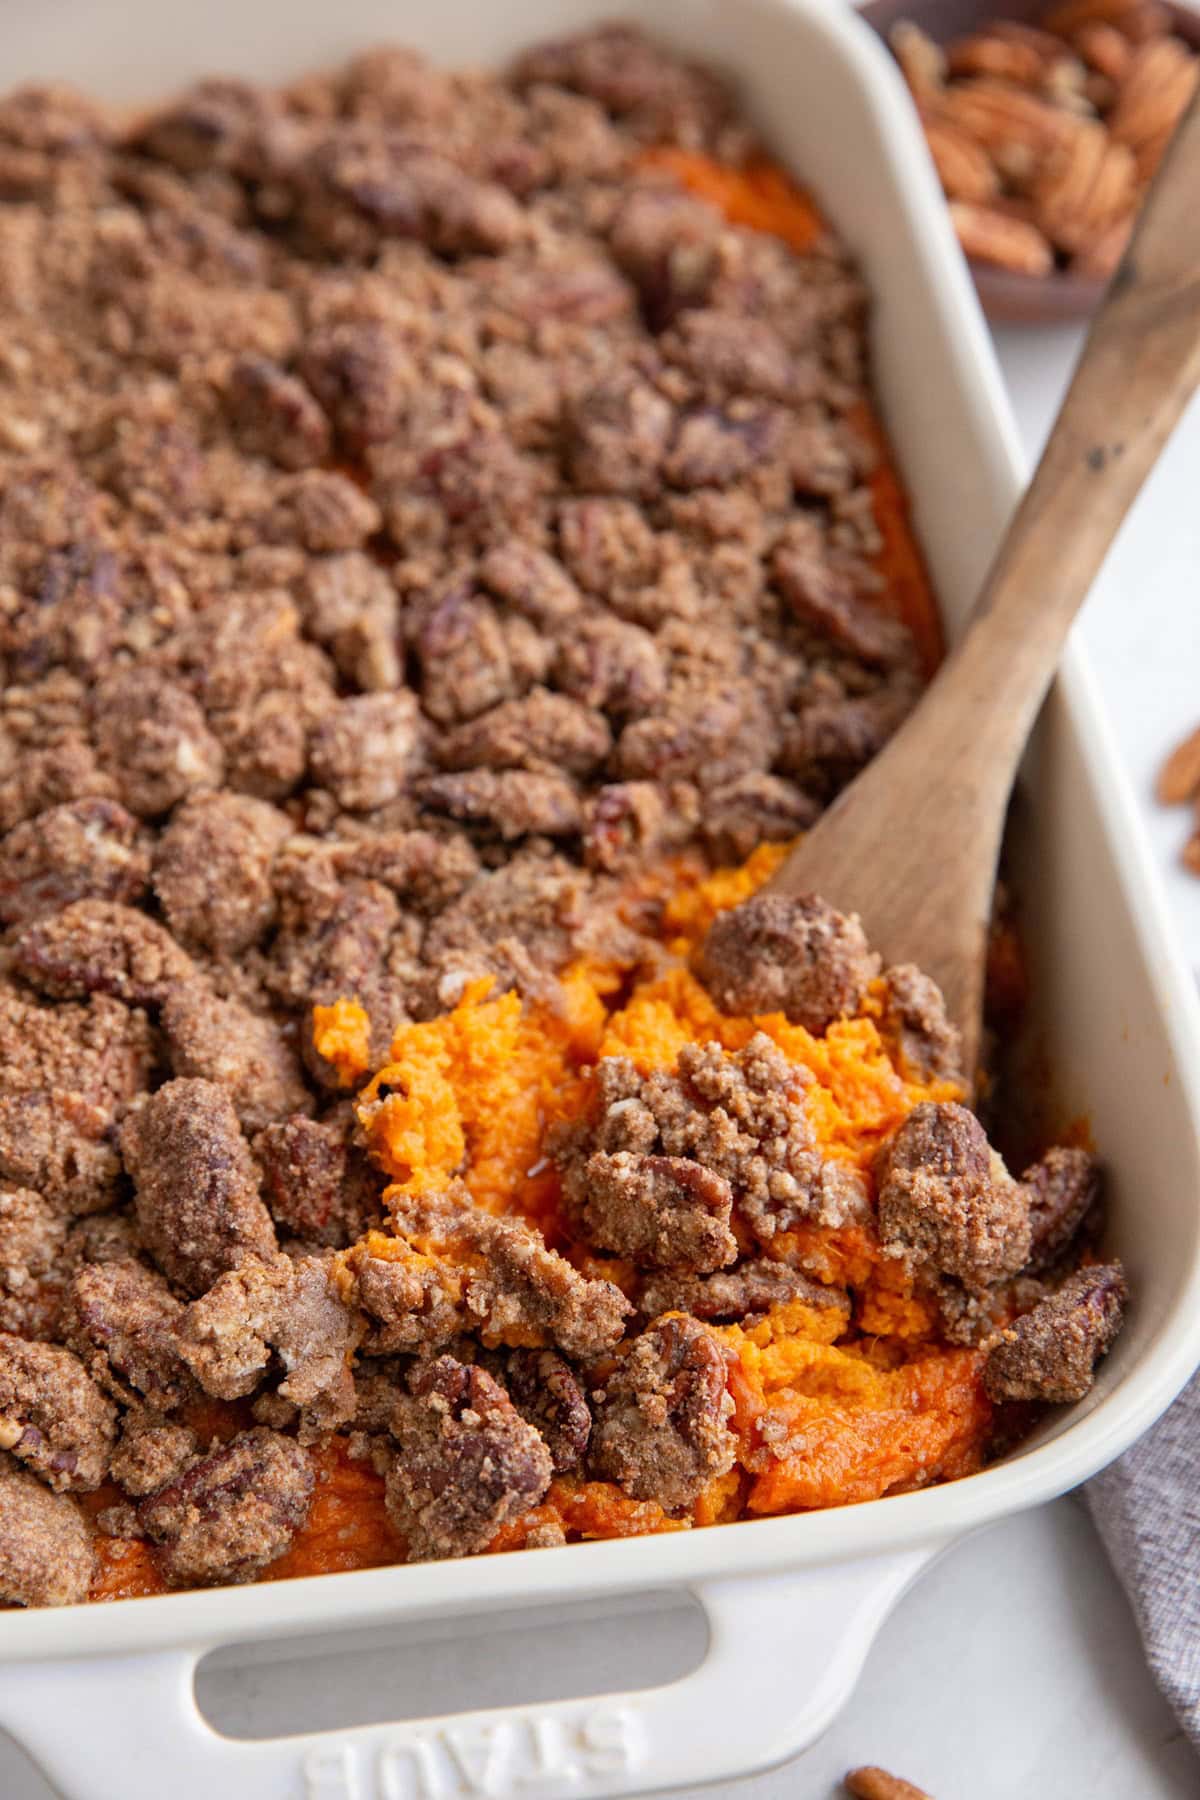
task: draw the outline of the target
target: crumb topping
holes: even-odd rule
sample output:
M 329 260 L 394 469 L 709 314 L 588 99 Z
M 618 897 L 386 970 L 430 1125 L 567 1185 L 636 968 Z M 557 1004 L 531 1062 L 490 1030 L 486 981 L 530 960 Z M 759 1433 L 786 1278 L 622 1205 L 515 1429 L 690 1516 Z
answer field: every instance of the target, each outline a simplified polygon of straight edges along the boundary
M 938 654 L 937 615 L 869 395 L 864 284 L 814 204 L 765 158 L 722 81 L 621 25 L 537 47 L 500 74 L 442 72 L 409 51 L 383 48 L 287 90 L 211 79 L 129 125 L 65 89 L 27 89 L 0 102 L 0 1110 L 0 1599 L 29 1606 L 692 1526 L 870 1498 L 971 1472 L 993 1447 L 995 1406 L 1081 1394 L 1120 1322 L 1120 1269 L 1089 1263 L 1098 1228 L 1096 1166 L 1081 1152 L 1054 1148 L 1014 1182 L 963 1101 L 956 1039 L 935 986 L 913 968 L 882 969 L 856 918 L 758 892 L 793 840 L 904 720 Z

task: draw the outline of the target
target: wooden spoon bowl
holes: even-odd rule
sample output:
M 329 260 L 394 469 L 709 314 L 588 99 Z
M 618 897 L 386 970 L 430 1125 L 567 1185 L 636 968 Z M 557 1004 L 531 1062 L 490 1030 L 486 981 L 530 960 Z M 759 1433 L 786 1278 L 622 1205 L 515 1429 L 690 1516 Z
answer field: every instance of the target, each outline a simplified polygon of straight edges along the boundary
M 1108 283 L 1099 278 L 1058 270 L 1042 278 L 1013 272 L 971 260 L 971 274 L 984 311 L 995 324 L 1051 324 L 1077 321 L 1089 317 L 1099 304 Z M 997 19 L 1034 24 L 1048 11 L 1049 0 L 868 0 L 859 14 L 886 42 L 893 26 L 902 20 L 912 21 L 939 47 L 971 34 Z M 1200 13 L 1168 2 L 1163 9 L 1171 16 L 1171 30 L 1200 54 Z

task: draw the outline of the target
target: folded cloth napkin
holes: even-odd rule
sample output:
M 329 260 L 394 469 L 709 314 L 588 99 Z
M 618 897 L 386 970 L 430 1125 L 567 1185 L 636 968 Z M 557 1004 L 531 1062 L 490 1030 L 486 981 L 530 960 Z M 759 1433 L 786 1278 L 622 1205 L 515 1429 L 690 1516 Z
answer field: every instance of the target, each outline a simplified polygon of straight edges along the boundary
M 1200 1375 L 1196 1376 L 1161 1420 L 1122 1457 L 1087 1485 L 1089 1507 L 1134 1610 L 1151 1670 L 1195 1748 L 1200 1753 Z

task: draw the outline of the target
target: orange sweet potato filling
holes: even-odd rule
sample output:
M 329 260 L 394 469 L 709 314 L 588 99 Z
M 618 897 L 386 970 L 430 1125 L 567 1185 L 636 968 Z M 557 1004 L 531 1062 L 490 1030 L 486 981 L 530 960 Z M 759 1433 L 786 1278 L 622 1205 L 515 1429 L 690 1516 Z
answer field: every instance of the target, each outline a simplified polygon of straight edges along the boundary
M 956 1097 L 955 1088 L 908 1081 L 883 1030 L 879 990 L 871 993 L 861 1016 L 836 1023 L 819 1039 L 777 1014 L 751 1020 L 720 1015 L 686 967 L 687 955 L 718 913 L 754 892 L 776 867 L 786 847 L 764 845 L 742 865 L 698 880 L 696 870 L 679 864 L 643 885 L 664 892 L 663 938 L 678 960 L 619 1000 L 629 971 L 584 963 L 566 970 L 557 1009 L 531 1009 L 485 982 L 471 984 L 451 1013 L 397 1031 L 389 1060 L 358 1094 L 360 1117 L 373 1153 L 402 1192 L 432 1191 L 460 1172 L 477 1205 L 530 1217 L 588 1273 L 623 1282 L 625 1267 L 568 1242 L 558 1217 L 558 1185 L 540 1150 L 549 1124 L 587 1109 L 591 1084 L 587 1068 L 599 1055 L 629 1055 L 640 1068 L 670 1067 L 684 1044 L 715 1040 L 733 1051 L 760 1029 L 813 1076 L 807 1111 L 824 1152 L 868 1172 L 878 1145 L 920 1100 Z M 810 1276 L 854 1291 L 854 1318 L 838 1307 L 784 1306 L 749 1326 L 716 1329 L 730 1353 L 738 1464 L 703 1493 L 688 1518 L 671 1518 L 652 1502 L 634 1502 L 612 1483 L 558 1478 L 538 1506 L 500 1531 L 491 1549 L 515 1550 L 555 1526 L 571 1540 L 671 1531 L 741 1518 L 853 1503 L 971 1472 L 981 1461 L 992 1420 L 976 1352 L 944 1346 L 931 1312 L 862 1226 L 833 1232 L 806 1225 L 775 1241 L 773 1255 L 800 1259 Z M 404 1559 L 404 1545 L 385 1514 L 381 1477 L 337 1440 L 310 1450 L 317 1482 L 307 1524 L 266 1576 L 272 1579 L 378 1566 Z M 646 156 L 740 224 L 776 234 L 801 252 L 818 242 L 825 226 L 816 207 L 782 170 L 762 161 L 736 170 L 689 151 L 661 150 Z M 908 624 L 930 671 L 943 650 L 936 604 L 880 422 L 864 402 L 850 420 L 878 453 L 871 488 L 881 539 L 882 604 Z M 350 996 L 314 1011 L 315 1044 L 349 1087 L 369 1072 L 366 1014 Z M 92 1599 L 115 1599 L 165 1591 L 151 1549 L 143 1543 L 100 1537 Z M 237 1408 L 213 1404 L 194 1423 L 210 1435 L 226 1435 L 242 1422 Z M 93 1514 L 120 1497 L 110 1488 L 87 1498 Z M 413 1254 L 400 1240 L 383 1238 L 371 1245 Z
M 364 1008 L 355 1000 L 340 998 L 331 1005 L 317 1005 L 313 1007 L 313 1043 L 317 1054 L 332 1064 L 342 1086 L 349 1087 L 359 1082 L 370 1069 L 370 1021 Z

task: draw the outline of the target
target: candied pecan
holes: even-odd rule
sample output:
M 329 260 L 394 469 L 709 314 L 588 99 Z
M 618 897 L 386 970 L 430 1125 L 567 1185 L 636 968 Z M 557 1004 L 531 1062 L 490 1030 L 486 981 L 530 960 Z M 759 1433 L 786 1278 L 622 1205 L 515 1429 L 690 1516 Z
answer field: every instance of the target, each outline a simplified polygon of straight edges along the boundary
M 321 558 L 311 558 L 305 568 L 299 596 L 307 634 L 327 648 L 344 680 L 369 693 L 399 688 L 404 674 L 399 647 L 400 628 L 399 599 L 395 586 L 378 564 L 362 551 L 347 551 Z
M 290 828 L 286 815 L 264 801 L 243 794 L 223 791 L 191 795 L 176 811 L 160 837 L 154 861 L 153 886 L 172 932 L 188 946 L 230 954 L 245 950 L 260 939 L 273 924 L 277 907 L 270 877 L 274 856 Z
M 138 900 L 146 887 L 150 862 L 137 821 L 113 800 L 93 796 L 53 807 L 14 827 L 0 845 L 0 925 L 22 925 L 82 898 L 129 903 Z
M 481 401 L 470 402 L 457 389 L 449 403 L 444 392 L 433 391 L 407 412 L 404 430 L 393 442 L 375 447 L 370 456 L 374 488 L 391 538 L 406 551 L 448 543 L 481 548 L 511 531 L 514 519 L 531 527 L 541 498 L 550 484 L 550 471 L 530 455 L 523 454 L 503 431 L 499 417 Z
M 172 1586 L 247 1581 L 282 1554 L 307 1519 L 315 1475 L 304 1449 L 268 1428 L 256 1427 L 215 1448 L 176 1479 L 139 1501 L 136 1514 L 141 1527 L 159 1547 L 158 1562 L 165 1577 Z
M 466 1366 L 445 1354 L 413 1371 L 409 1392 L 398 1399 L 390 1425 L 397 1447 L 386 1480 L 386 1503 L 390 1517 L 407 1541 L 409 1558 L 415 1561 L 472 1554 L 485 1550 L 500 1528 L 542 1499 L 552 1476 L 551 1454 L 537 1430 L 522 1418 L 505 1392 L 482 1368 Z
M 819 1035 L 836 1019 L 852 1015 L 861 1008 L 868 984 L 878 970 L 878 959 L 871 953 L 857 915 L 843 915 L 814 895 L 788 897 L 762 893 L 717 916 L 696 958 L 696 973 L 722 1012 L 734 1015 L 752 1015 L 783 1011 L 790 1020 Z
M 307 1442 L 344 1424 L 354 1416 L 355 1402 L 350 1362 L 364 1329 L 340 1297 L 331 1264 L 320 1256 L 280 1257 L 269 1263 L 251 1257 L 220 1277 L 208 1291 L 188 1307 L 177 1332 L 178 1351 L 206 1392 L 227 1401 L 251 1394 L 274 1368 L 283 1371 L 276 1392 L 300 1410 L 300 1442 Z
M 305 773 L 308 731 L 333 700 L 329 664 L 321 651 L 300 639 L 298 609 L 287 594 L 276 588 L 259 592 L 235 593 L 204 609 L 175 641 L 176 654 L 225 753 L 226 786 L 267 799 L 285 798 Z M 281 478 L 292 484 L 326 479 L 315 475 Z
M 916 696 L 915 687 L 904 681 L 861 697 L 815 700 L 805 705 L 784 734 L 779 766 L 823 799 L 831 798 L 876 755 L 904 719 Z
M 496 545 L 481 559 L 478 574 L 485 587 L 542 628 L 556 628 L 576 614 L 582 606 L 582 596 L 560 563 L 543 551 L 515 536 Z
M 407 144 L 398 155 L 394 140 L 353 127 L 318 142 L 305 160 L 302 176 L 303 223 L 320 248 L 345 255 L 369 255 L 387 238 L 416 239 L 443 256 L 502 252 L 517 243 L 525 232 L 524 214 L 513 198 L 498 184 L 477 180 L 440 155 Z
M 198 979 L 180 984 L 163 1005 L 161 1021 L 173 1073 L 179 1077 L 204 1079 L 226 1088 L 244 1132 L 251 1133 L 309 1104 L 295 1049 L 275 1018 L 254 1012 L 234 1000 L 221 999 Z
M 885 972 L 883 1027 L 897 1039 L 903 1065 L 924 1084 L 934 1080 L 964 1082 L 960 1033 L 947 1016 L 944 999 L 937 984 L 913 964 L 892 965 Z
M 976 1348 L 992 1339 L 996 1331 L 1014 1317 L 1032 1310 L 1051 1291 L 1046 1281 L 1034 1275 L 1022 1273 L 983 1287 L 968 1287 L 951 1277 L 936 1277 L 932 1284 L 932 1297 L 936 1299 L 943 1336 L 951 1343 Z
M 116 777 L 121 797 L 131 812 L 150 818 L 162 815 L 192 790 L 220 786 L 225 765 L 220 744 L 209 728 L 202 709 L 184 687 L 152 670 L 132 668 L 115 673 L 99 690 L 96 702 L 96 740 L 100 762 Z
M 1102 1172 L 1095 1157 L 1081 1148 L 1053 1147 L 1022 1174 L 1022 1183 L 1029 1195 L 1031 1248 L 1026 1267 L 1032 1274 L 1050 1268 L 1069 1246 L 1084 1223 L 1099 1205 Z
M 651 715 L 628 723 L 620 735 L 613 760 L 616 774 L 624 779 L 695 780 L 704 788 L 719 786 L 750 770 L 765 768 L 771 762 L 776 746 L 775 730 L 762 695 L 749 681 L 712 679 L 686 680 L 673 686 Z
M 306 339 L 300 358 L 301 371 L 331 420 L 339 439 L 352 454 L 359 455 L 371 444 L 387 441 L 398 428 L 413 382 L 418 379 L 410 354 L 379 322 L 353 319 L 335 321 L 315 329 Z
M 496 1359 L 496 1366 L 487 1365 L 504 1387 L 520 1415 L 540 1433 L 550 1451 L 554 1473 L 559 1476 L 581 1468 L 591 1434 L 591 1415 L 581 1382 L 564 1358 L 552 1350 L 515 1349 Z
M 700 819 L 705 841 L 713 855 L 722 863 L 734 863 L 747 858 L 759 843 L 786 841 L 811 826 L 821 809 L 808 793 L 783 777 L 755 769 L 705 793 Z
M 59 1276 L 64 1255 L 67 1227 L 65 1219 L 41 1195 L 27 1188 L 0 1188 L 0 1330 L 34 1338 L 45 1335 L 44 1325 L 57 1306 L 59 1290 L 55 1277 Z
M 400 921 L 400 911 L 393 894 L 377 880 L 351 880 L 314 891 L 284 892 L 281 930 L 272 949 L 266 981 L 279 998 L 291 1004 L 331 1003 L 341 996 L 362 997 L 373 984 L 386 957 L 387 948 Z
M 307 1243 L 339 1247 L 358 1240 L 380 1218 L 382 1178 L 353 1139 L 354 1115 L 351 1107 L 345 1104 L 318 1121 L 299 1114 L 268 1125 L 253 1141 L 253 1151 L 263 1171 L 264 1197 L 277 1226 Z
M 314 780 L 331 791 L 340 806 L 350 811 L 368 811 L 385 805 L 404 792 L 409 776 L 420 755 L 422 738 L 420 711 L 415 694 L 406 688 L 391 692 L 352 696 L 339 701 L 316 726 L 310 745 L 310 763 Z
M 515 1216 L 499 1217 L 470 1206 L 455 1213 L 451 1233 L 482 1258 L 482 1267 L 466 1283 L 466 1307 L 485 1341 L 502 1342 L 507 1338 L 527 1343 L 531 1332 L 541 1333 L 570 1357 L 593 1357 L 619 1340 L 624 1322 L 632 1310 L 619 1289 L 607 1280 L 586 1278 L 556 1252 L 547 1247 L 539 1230 Z
M 662 654 L 652 635 L 640 626 L 602 613 L 593 613 L 574 624 L 560 639 L 553 669 L 558 687 L 586 707 L 597 708 L 616 718 L 635 718 L 652 711 L 666 693 L 667 675 Z
M 8 830 L 22 821 L 62 803 L 72 802 L 88 796 L 110 797 L 115 791 L 114 779 L 98 766 L 94 752 L 89 744 L 73 734 L 47 749 L 28 749 L 20 752 L 15 767 L 8 768 L 0 779 L 0 829 Z
M 636 188 L 622 203 L 610 226 L 609 243 L 615 261 L 636 286 L 649 327 L 658 331 L 670 325 L 684 309 L 704 305 L 718 268 L 718 245 L 723 226 L 718 210 L 670 185 Z
M 93 101 L 66 84 L 27 83 L 11 91 L 0 104 L 0 136 L 4 141 L 30 149 L 52 154 L 95 151 L 98 147 L 112 141 L 115 134 L 112 116 Z
M 670 485 L 686 490 L 711 487 L 726 488 L 744 479 L 759 465 L 780 456 L 784 443 L 784 416 L 777 409 L 745 399 L 733 399 L 725 407 L 703 406 L 682 414 L 663 466 L 665 476 Z
M 522 991 L 545 992 L 544 974 L 561 968 L 581 941 L 586 924 L 587 883 L 582 873 L 560 858 L 518 853 L 496 870 L 483 873 L 428 927 L 421 952 L 428 971 L 429 1005 L 434 1012 L 456 1002 L 466 981 L 489 972 L 496 975 L 502 987 L 516 987 Z
M 241 449 L 266 457 L 285 469 L 299 470 L 321 463 L 328 456 L 330 439 L 329 424 L 316 398 L 302 380 L 263 355 L 242 355 L 233 362 L 225 389 L 225 404 Z
M 113 1205 L 122 1168 L 113 1143 L 113 1117 L 109 1108 L 89 1102 L 68 1089 L 45 1089 L 0 1095 L 0 1180 L 34 1186 L 66 1214 L 91 1211 Z
M 355 1303 L 367 1313 L 374 1325 L 366 1350 L 373 1355 L 437 1351 L 463 1333 L 471 1325 L 463 1306 L 462 1280 L 454 1269 L 415 1251 L 403 1240 L 371 1232 L 344 1255 L 343 1264 L 353 1284 L 351 1292 Z
M 263 535 L 271 542 L 296 543 L 309 552 L 326 553 L 356 550 L 378 531 L 382 522 L 379 507 L 346 476 L 335 471 L 311 469 L 284 478 L 276 492 L 275 503 L 262 522 Z
M 8 1455 L 0 1452 L 0 1600 L 29 1607 L 70 1604 L 86 1600 L 95 1564 L 90 1530 L 76 1503 L 68 1495 L 53 1493 Z
M 518 86 L 544 82 L 575 90 L 598 102 L 640 140 L 676 142 L 693 149 L 713 147 L 730 111 L 730 97 L 724 84 L 708 70 L 688 63 L 629 23 L 615 22 L 590 26 L 573 35 L 537 46 L 520 57 L 513 74 Z
M 798 493 L 830 500 L 841 497 L 849 514 L 859 472 L 859 446 L 839 419 L 815 419 L 792 423 L 788 432 L 787 461 L 792 483 Z M 801 601 L 797 609 L 802 620 L 842 642 L 840 633 L 873 633 L 876 629 L 875 615 L 869 611 L 861 618 L 853 607 L 835 623 L 813 616 L 829 595 L 817 571 L 819 559 L 803 538 L 804 548 L 794 556 L 801 586 L 808 584 L 819 596 L 818 600 Z M 866 518 L 870 544 L 879 544 L 870 492 L 860 488 L 858 499 Z M 780 581 L 781 590 L 790 598 L 785 578 Z M 864 655 L 864 661 L 876 660 Z
M 993 1401 L 1033 1401 L 1068 1403 L 1084 1398 L 1094 1382 L 1094 1364 L 1106 1353 L 1121 1328 L 1127 1291 L 1122 1266 L 1117 1263 L 1086 1266 L 1067 1278 L 1057 1290 L 1001 1333 L 988 1351 L 984 1366 L 984 1385 Z
M 111 1476 L 127 1494 L 136 1498 L 152 1493 L 177 1478 L 194 1458 L 198 1449 L 195 1433 L 187 1426 L 163 1420 L 152 1411 L 142 1408 L 127 1413 L 111 1463 Z
M 198 81 L 167 107 L 152 114 L 136 136 L 137 147 L 148 155 L 188 174 L 220 168 L 241 175 L 262 177 L 265 132 L 279 112 L 278 100 L 265 89 L 226 77 Z
M 423 804 L 435 811 L 443 811 L 456 819 L 477 822 L 495 829 L 503 839 L 510 840 L 535 833 L 553 837 L 579 833 L 583 818 L 579 792 L 566 777 L 523 769 L 500 769 L 478 768 L 455 774 L 444 774 L 423 779 L 415 789 Z
M 562 390 L 561 372 L 554 366 L 519 345 L 502 341 L 485 347 L 480 357 L 479 372 L 484 392 L 503 420 L 508 435 L 520 450 L 541 450 L 550 447 L 555 440 L 561 408 Z
M 674 412 L 671 404 L 652 384 L 631 368 L 607 373 L 567 405 L 564 422 L 566 467 L 572 486 L 581 491 L 648 499 L 658 493 L 674 425 Z
M 697 382 L 722 394 L 752 395 L 779 401 L 808 397 L 816 385 L 815 377 L 797 366 L 780 334 L 768 322 L 712 309 L 694 308 L 683 312 L 660 341 L 664 356 L 688 372 Z
M 732 1188 L 727 1180 L 692 1159 L 626 1151 L 598 1151 L 582 1162 L 572 1161 L 564 1172 L 563 1195 L 569 1222 L 588 1242 L 644 1266 L 709 1272 L 734 1260 L 738 1249 L 730 1227 Z
M 1018 1272 L 1029 1258 L 1031 1238 L 1029 1193 L 1009 1175 L 974 1115 L 955 1103 L 925 1103 L 916 1106 L 880 1151 L 876 1160 L 879 1232 L 885 1249 L 963 1281 L 971 1289 Z
M 643 1283 L 638 1297 L 639 1311 L 651 1318 L 668 1311 L 686 1313 L 701 1321 L 736 1321 L 796 1302 L 819 1308 L 834 1307 L 849 1314 L 849 1297 L 845 1290 L 820 1284 L 785 1264 L 765 1259 L 742 1261 L 735 1268 L 701 1276 L 672 1271 L 653 1275 Z
M 594 1472 L 619 1484 L 634 1499 L 655 1500 L 668 1511 L 681 1511 L 692 1504 L 711 1480 L 732 1468 L 737 1443 L 728 1421 L 734 1409 L 728 1390 L 726 1360 L 718 1343 L 701 1324 L 685 1316 L 668 1315 L 634 1339 L 595 1399 L 596 1405 L 589 1460 Z
M 660 571 L 660 545 L 641 510 L 630 501 L 597 497 L 565 500 L 559 510 L 559 533 L 564 563 L 578 584 L 590 593 L 611 601 L 625 591 L 638 589 L 652 583 Z
M 419 629 L 415 649 L 422 672 L 421 698 L 424 711 L 439 724 L 448 726 L 477 716 L 512 694 L 514 684 L 505 636 L 495 608 L 465 585 L 453 582 L 435 601 Z
M 14 966 L 38 990 L 55 998 L 81 998 L 91 995 L 111 995 L 134 1006 L 157 1006 L 176 986 L 192 977 L 192 963 L 161 925 L 137 910 L 108 900 L 82 899 L 24 928 L 13 945 Z
M 48 1343 L 29 1341 L 4 1333 L 0 1335 L 0 1448 L 8 1450 L 55 1490 L 92 1491 L 106 1476 L 115 1436 L 116 1408 L 91 1378 L 81 1361 L 70 1351 Z
M 113 1140 L 114 1126 L 130 1100 L 146 1086 L 156 1057 L 146 1016 L 104 996 L 93 997 L 86 1006 L 64 1005 L 45 1007 L 0 986 L 0 1179 L 37 1190 L 58 1212 L 81 1213 L 112 1205 L 121 1167 Z
M 96 1381 L 123 1404 L 139 1397 L 160 1412 L 170 1411 L 194 1392 L 175 1345 L 175 1331 L 184 1311 L 162 1276 L 135 1259 L 125 1258 L 81 1266 L 72 1277 L 64 1305 L 61 1328 L 64 1341 L 75 1351 Z
M 194 1296 L 204 1292 L 224 1271 L 235 1267 L 248 1255 L 272 1256 L 277 1246 L 271 1219 L 258 1193 L 258 1174 L 227 1091 L 208 1080 L 177 1079 L 167 1083 L 126 1119 L 120 1134 L 121 1152 L 136 1189 L 136 1214 L 145 1245 L 168 1277 Z
M 505 701 L 445 734 L 437 750 L 445 768 L 540 768 L 548 764 L 583 778 L 608 756 L 612 737 L 603 715 L 571 698 L 537 686 L 522 699 Z
M 777 550 L 772 563 L 774 582 L 799 620 L 832 641 L 834 645 L 864 663 L 886 670 L 912 662 L 914 652 L 911 634 L 905 625 L 856 595 L 847 577 L 832 564 L 817 539 L 797 534 Z
M 589 868 L 609 872 L 637 864 L 660 848 L 671 833 L 672 819 L 667 809 L 676 792 L 645 780 L 604 785 L 597 790 L 588 804 L 583 836 L 584 859 Z
M 46 553 L 36 574 L 31 571 L 20 584 L 32 590 L 25 597 L 6 600 L 6 615 L 0 636 L 10 670 L 9 680 L 34 683 L 44 676 L 53 681 L 57 664 L 93 676 L 103 667 L 111 653 L 119 618 L 117 599 L 122 573 L 118 559 L 109 550 L 86 539 Z M 76 798 L 69 792 L 55 797 Z
M 863 1196 L 851 1172 L 821 1161 L 804 1106 L 807 1073 L 791 1064 L 761 1032 L 742 1050 L 730 1055 L 717 1044 L 683 1047 L 675 1071 L 657 1070 L 642 1078 L 626 1058 L 603 1058 L 596 1069 L 599 1107 L 595 1120 L 555 1128 L 547 1137 L 547 1152 L 559 1162 L 568 1199 L 584 1187 L 586 1165 L 593 1152 L 686 1159 L 726 1184 L 755 1235 L 766 1240 L 805 1218 L 840 1225 L 862 1211 Z M 710 1270 L 733 1258 L 736 1243 L 727 1235 L 724 1256 L 706 1262 Z

